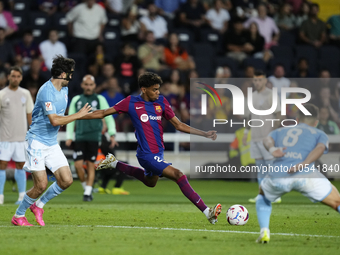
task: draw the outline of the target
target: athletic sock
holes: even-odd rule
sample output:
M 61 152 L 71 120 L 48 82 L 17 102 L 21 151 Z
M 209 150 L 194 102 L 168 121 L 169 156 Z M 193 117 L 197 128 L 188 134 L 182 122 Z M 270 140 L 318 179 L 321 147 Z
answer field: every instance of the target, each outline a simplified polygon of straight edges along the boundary
M 264 165 L 265 167 L 266 165 L 266 161 L 262 159 L 257 159 L 256 158 L 255 163 L 257 167 L 257 172 L 258 170 L 257 175 L 258 185 L 260 186 L 261 183 L 264 177 L 264 175 L 262 171 Z
M 201 198 L 192 188 L 187 179 L 186 175 L 183 175 L 182 177 L 178 179 L 177 183 L 181 190 L 184 195 L 199 209 L 203 212 L 207 209 L 207 207 Z
M 21 203 L 17 209 L 15 215 L 17 217 L 22 217 L 24 216 L 26 211 L 37 199 L 34 199 L 30 197 L 26 194 L 25 194 L 23 199 Z
M 82 182 L 81 183 L 81 184 L 83 188 L 84 191 L 86 186 L 86 181 Z
M 337 210 L 340 214 L 340 204 L 337 208 Z
M 85 188 L 84 195 L 90 196 L 92 192 L 92 186 L 86 186 Z
M 3 195 L 4 191 L 4 188 L 6 180 L 6 170 L 0 170 L 0 195 Z
M 119 161 L 117 160 L 113 161 L 115 162 L 110 163 L 110 165 L 112 168 L 116 168 Z
M 22 169 L 15 169 L 15 173 L 14 176 L 15 180 L 17 183 L 19 193 L 19 197 L 18 199 L 20 202 L 23 198 L 23 195 L 26 191 L 26 172 Z
M 134 177 L 139 180 L 143 182 L 146 186 L 151 186 L 146 182 L 145 177 L 145 173 L 144 169 L 143 169 L 126 164 L 118 161 L 116 168 L 117 169 L 121 172 L 122 172 L 130 176 Z
M 59 187 L 57 183 L 58 182 L 54 182 L 46 191 L 39 199 L 36 204 L 38 208 L 43 208 L 44 205 L 50 200 L 57 196 L 64 191 L 64 190 Z
M 258 221 L 261 229 L 264 228 L 268 228 L 269 230 L 269 225 L 272 208 L 271 202 L 262 195 L 259 194 L 257 199 L 256 202 L 256 208 Z

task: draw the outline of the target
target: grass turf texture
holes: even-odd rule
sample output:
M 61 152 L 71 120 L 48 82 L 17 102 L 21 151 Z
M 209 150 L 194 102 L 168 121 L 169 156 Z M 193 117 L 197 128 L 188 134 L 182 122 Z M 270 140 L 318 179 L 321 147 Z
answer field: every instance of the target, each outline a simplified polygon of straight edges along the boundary
M 272 234 L 270 243 L 265 245 L 255 243 L 259 230 L 256 215 L 255 204 L 249 204 L 248 199 L 256 195 L 257 183 L 190 180 L 192 185 L 209 207 L 218 203 L 222 204 L 223 210 L 216 225 L 212 225 L 206 220 L 205 216 L 182 195 L 176 184 L 170 181 L 160 181 L 155 188 L 151 189 L 136 181 L 128 181 L 124 182 L 124 188 L 132 193 L 128 196 L 122 196 L 94 194 L 94 202 L 83 202 L 81 184 L 76 180 L 71 187 L 61 195 L 51 201 L 45 206 L 44 220 L 47 226 L 23 227 L 12 226 L 10 222 L 17 206 L 13 204 L 17 198 L 17 193 L 12 192 L 10 183 L 6 182 L 5 191 L 5 204 L 0 207 L 0 254 L 32 254 L 36 255 L 41 254 L 150 254 L 214 254 L 218 253 L 261 254 L 340 254 L 340 215 L 335 211 L 319 203 L 314 204 L 298 193 L 294 192 L 284 196 L 282 204 L 274 204 L 270 226 Z M 229 226 L 224 214 L 232 204 L 242 204 L 248 209 L 250 216 L 248 223 L 244 226 Z M 36 225 L 33 214 L 27 209 L 26 216 L 30 223 Z M 339 190 L 340 182 L 332 182 Z M 292 233 L 289 235 L 275 235 L 275 233 Z M 305 234 L 305 236 L 295 236 L 291 234 Z M 28 182 L 28 187 L 32 186 L 32 182 Z M 243 232 L 258 232 L 256 233 L 238 233 Z M 122 228 L 118 226 L 125 226 L 130 228 Z M 238 231 L 236 233 L 225 231 Z M 311 235 L 323 235 L 317 237 Z

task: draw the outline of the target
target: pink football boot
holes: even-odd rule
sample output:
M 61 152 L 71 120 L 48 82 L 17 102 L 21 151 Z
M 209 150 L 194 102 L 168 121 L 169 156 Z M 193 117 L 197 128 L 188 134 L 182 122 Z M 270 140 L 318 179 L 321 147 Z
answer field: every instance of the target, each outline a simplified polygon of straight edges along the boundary
M 43 220 L 42 216 L 44 212 L 44 210 L 43 209 L 36 206 L 36 203 L 35 203 L 29 207 L 29 208 L 35 216 L 36 220 L 37 223 L 41 226 L 45 226 L 45 224 Z
M 14 215 L 11 221 L 12 224 L 18 226 L 34 226 L 28 222 L 26 217 L 22 217 L 16 218 Z

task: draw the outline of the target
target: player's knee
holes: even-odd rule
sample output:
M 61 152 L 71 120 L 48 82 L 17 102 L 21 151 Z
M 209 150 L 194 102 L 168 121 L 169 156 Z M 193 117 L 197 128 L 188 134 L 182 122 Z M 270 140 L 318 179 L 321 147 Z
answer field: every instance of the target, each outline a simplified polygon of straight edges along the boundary
M 179 170 L 178 169 L 175 173 L 175 179 L 178 180 L 184 175 L 183 172 L 182 172 Z
M 63 181 L 59 184 L 57 184 L 61 187 L 60 188 L 65 190 L 66 189 L 72 185 L 73 181 L 73 180 L 72 176 L 70 176 L 66 178 L 62 180 Z
M 35 188 L 39 194 L 42 194 L 47 188 L 48 182 L 42 181 L 44 182 L 39 182 L 35 187 Z

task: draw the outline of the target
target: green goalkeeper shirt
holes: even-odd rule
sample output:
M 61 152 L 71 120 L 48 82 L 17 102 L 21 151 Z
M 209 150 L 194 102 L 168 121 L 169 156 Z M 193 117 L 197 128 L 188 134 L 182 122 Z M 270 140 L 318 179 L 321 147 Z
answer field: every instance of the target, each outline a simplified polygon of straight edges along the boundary
M 73 139 L 73 135 L 74 129 L 76 134 L 75 137 L 75 141 L 101 141 L 101 133 L 103 124 L 102 123 L 102 119 L 92 119 L 90 120 L 77 120 L 67 124 L 66 131 L 67 135 L 67 139 Z M 110 108 L 106 100 L 102 95 L 94 94 L 88 96 L 83 94 L 74 97 L 71 101 L 69 108 L 69 115 L 73 114 L 77 112 L 87 103 L 91 106 L 93 111 L 100 109 L 105 109 Z M 105 117 L 105 121 L 107 125 L 109 135 L 111 136 L 116 134 L 116 128 L 114 118 L 110 115 Z

